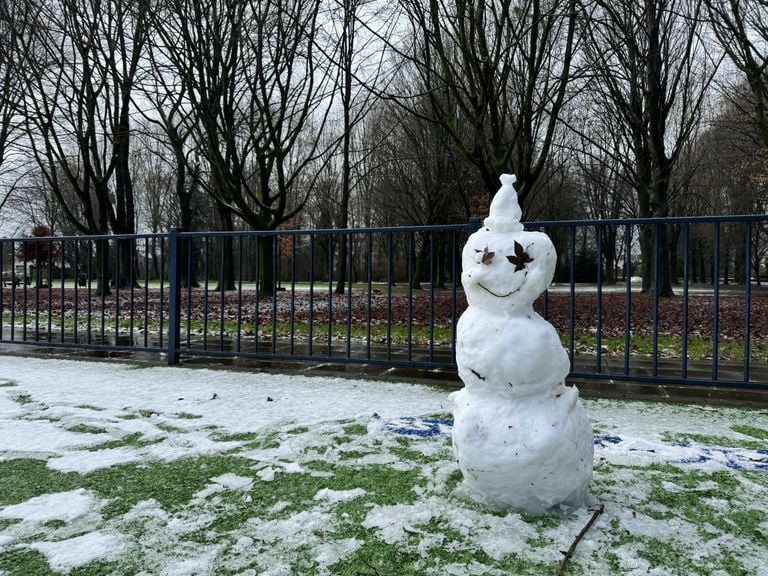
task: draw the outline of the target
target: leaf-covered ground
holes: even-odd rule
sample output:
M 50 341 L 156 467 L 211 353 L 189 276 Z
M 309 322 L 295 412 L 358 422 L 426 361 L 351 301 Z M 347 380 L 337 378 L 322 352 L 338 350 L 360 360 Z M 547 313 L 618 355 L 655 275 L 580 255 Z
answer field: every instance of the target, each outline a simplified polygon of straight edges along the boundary
M 591 509 L 560 511 L 541 516 L 488 510 L 465 489 L 450 448 L 450 403 L 446 392 L 413 385 L 190 369 L 149 367 L 0 356 L 0 572 L 1 576 L 102 575 L 337 575 L 352 576 L 557 574 L 565 551 L 594 513 Z M 605 510 L 578 545 L 566 575 L 765 576 L 768 545 L 768 415 L 767 411 L 592 400 L 585 403 L 596 433 L 593 497 Z
M 384 284 L 373 288 L 357 285 L 350 295 L 337 295 L 328 289 L 315 289 L 313 295 L 305 289 L 279 291 L 276 298 L 257 298 L 253 287 L 225 292 L 197 289 L 182 291 L 181 316 L 195 325 L 196 330 L 218 331 L 223 321 L 226 332 L 239 326 L 244 330 L 269 327 L 274 322 L 283 325 L 290 323 L 305 325 L 310 321 L 321 329 L 324 324 L 345 325 L 348 321 L 354 325 L 429 326 L 450 328 L 466 307 L 466 301 L 461 290 L 455 294 L 445 290 L 408 290 L 398 286 L 390 294 Z M 685 328 L 691 337 L 711 338 L 716 324 L 719 336 L 728 339 L 743 339 L 745 334 L 745 315 L 748 310 L 750 337 L 757 340 L 768 338 L 768 290 L 757 288 L 751 292 L 748 308 L 741 290 L 723 291 L 716 300 L 711 292 L 693 291 L 686 302 L 682 295 L 658 299 L 658 306 L 650 295 L 632 293 L 630 301 L 623 292 L 606 291 L 599 298 L 594 290 L 579 290 L 575 292 L 573 326 L 576 333 L 593 333 L 599 325 L 604 337 L 622 337 L 628 326 L 633 336 L 650 336 L 654 330 L 654 318 L 660 335 L 681 335 Z M 33 325 L 38 318 L 46 327 L 49 309 L 54 323 L 77 320 L 83 324 L 90 313 L 93 325 L 99 325 L 103 318 L 107 325 L 143 327 L 145 322 L 156 329 L 168 311 L 168 294 L 157 289 L 123 289 L 104 298 L 83 288 L 78 290 L 57 288 L 36 290 L 32 287 L 14 290 L 5 287 L 0 312 L 8 322 L 12 312 L 17 322 L 25 319 Z M 571 294 L 558 291 L 536 301 L 536 308 L 563 334 L 571 329 Z

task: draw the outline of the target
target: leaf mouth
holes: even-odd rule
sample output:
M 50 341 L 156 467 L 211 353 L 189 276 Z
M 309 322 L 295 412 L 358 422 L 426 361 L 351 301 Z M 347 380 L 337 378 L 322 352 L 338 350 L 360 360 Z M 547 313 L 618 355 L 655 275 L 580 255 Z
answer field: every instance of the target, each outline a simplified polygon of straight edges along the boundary
M 494 296 L 498 298 L 505 298 L 514 294 L 520 291 L 521 287 L 516 288 L 518 289 L 513 290 L 506 294 L 498 294 L 486 287 L 482 283 L 478 282 L 478 286 L 487 292 Z

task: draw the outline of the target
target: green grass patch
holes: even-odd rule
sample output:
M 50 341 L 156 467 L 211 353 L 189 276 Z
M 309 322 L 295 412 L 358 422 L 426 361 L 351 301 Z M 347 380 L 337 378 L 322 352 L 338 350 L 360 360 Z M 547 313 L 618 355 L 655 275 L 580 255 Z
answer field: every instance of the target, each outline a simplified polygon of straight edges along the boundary
M 14 550 L 0 553 L 0 568 L 6 576 L 51 576 L 56 574 L 49 567 L 46 559 L 44 555 L 38 552 L 26 549 Z
M 668 433 L 664 432 L 661 436 L 665 442 L 687 445 L 693 443 L 733 448 L 740 448 L 752 450 L 757 450 L 766 448 L 766 442 L 751 440 L 739 439 L 723 436 L 718 436 L 685 432 L 686 433 Z
M 687 341 L 687 355 L 689 360 L 711 360 L 714 351 L 712 338 L 689 335 Z M 683 337 L 676 335 L 659 334 L 656 343 L 658 358 L 682 358 Z M 718 356 L 719 360 L 744 361 L 744 340 L 720 338 L 718 342 Z M 597 336 L 590 332 L 576 332 L 574 336 L 574 349 L 576 353 L 595 356 L 597 347 Z M 630 356 L 654 357 L 654 343 L 651 336 L 632 335 L 630 342 Z M 624 356 L 626 347 L 625 336 L 616 337 L 603 335 L 600 343 L 603 355 L 612 356 Z M 768 339 L 755 339 L 750 339 L 750 359 L 754 362 L 768 362 Z M 567 348 L 570 344 L 568 332 L 563 331 L 560 335 L 563 346 Z
M 124 420 L 132 420 L 139 419 L 141 416 L 139 414 L 133 413 L 128 413 L 130 414 L 126 414 L 118 415 L 117 418 Z
M 18 385 L 16 381 L 12 380 L 8 380 L 0 382 L 0 388 L 8 388 L 15 387 Z
M 30 404 L 34 402 L 32 396 L 28 394 L 23 393 L 21 394 L 16 394 L 12 396 L 12 400 L 16 402 L 21 405 L 25 405 Z
M 107 433 L 106 429 L 85 424 L 81 424 L 73 425 L 64 429 L 70 432 L 88 434 L 100 434 Z
M 367 434 L 368 432 L 367 426 L 363 424 L 351 424 L 353 425 L 344 426 L 343 430 L 346 435 L 353 436 L 362 436 Z
M 175 418 L 180 419 L 192 420 L 195 419 L 201 419 L 203 415 L 189 413 L 187 412 L 181 412 L 173 415 Z
M 135 447 L 139 448 L 162 442 L 163 438 L 145 439 L 141 433 L 133 433 L 114 440 L 107 441 L 97 445 L 88 447 L 87 450 L 92 451 L 96 451 L 119 448 L 126 447 Z
M 156 423 L 157 428 L 165 432 L 171 434 L 182 433 L 186 432 L 183 429 L 164 422 Z
M 731 425 L 731 429 L 739 433 L 761 440 L 768 440 L 768 429 L 760 428 L 754 426 L 739 424 Z

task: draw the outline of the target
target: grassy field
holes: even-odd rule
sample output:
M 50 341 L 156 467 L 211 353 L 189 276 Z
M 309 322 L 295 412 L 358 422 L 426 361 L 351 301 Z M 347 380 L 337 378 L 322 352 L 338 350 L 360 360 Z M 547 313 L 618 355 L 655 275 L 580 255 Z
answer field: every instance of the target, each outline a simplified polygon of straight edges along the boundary
M 489 510 L 465 488 L 451 452 L 449 399 L 444 391 L 409 385 L 188 369 L 159 368 L 5 357 L 0 364 L 0 572 L 3 576 L 199 575 L 315 575 L 368 576 L 501 574 L 556 575 L 564 554 L 596 509 L 560 510 L 541 516 Z M 592 400 L 585 402 L 596 436 L 592 498 L 605 509 L 578 545 L 564 573 L 574 575 L 658 575 L 765 576 L 768 545 L 768 411 Z

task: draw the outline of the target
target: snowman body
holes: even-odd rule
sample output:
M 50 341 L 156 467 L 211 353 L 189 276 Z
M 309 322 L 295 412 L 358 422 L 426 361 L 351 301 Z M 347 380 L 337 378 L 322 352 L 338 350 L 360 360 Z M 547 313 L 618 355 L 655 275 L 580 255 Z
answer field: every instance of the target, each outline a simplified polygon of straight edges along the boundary
M 469 305 L 457 324 L 457 363 L 465 388 L 451 395 L 454 405 L 453 448 L 466 484 L 488 505 L 501 509 L 511 508 L 530 513 L 541 513 L 557 505 L 580 506 L 586 504 L 589 498 L 588 487 L 592 476 L 593 438 L 591 425 L 576 388 L 564 383 L 569 370 L 569 359 L 554 328 L 533 310 L 533 300 L 551 284 L 556 261 L 554 246 L 544 233 L 524 231 L 519 221 L 519 208 L 513 186 L 514 177 L 505 175 L 484 227 L 470 236 L 462 254 L 462 282 Z

